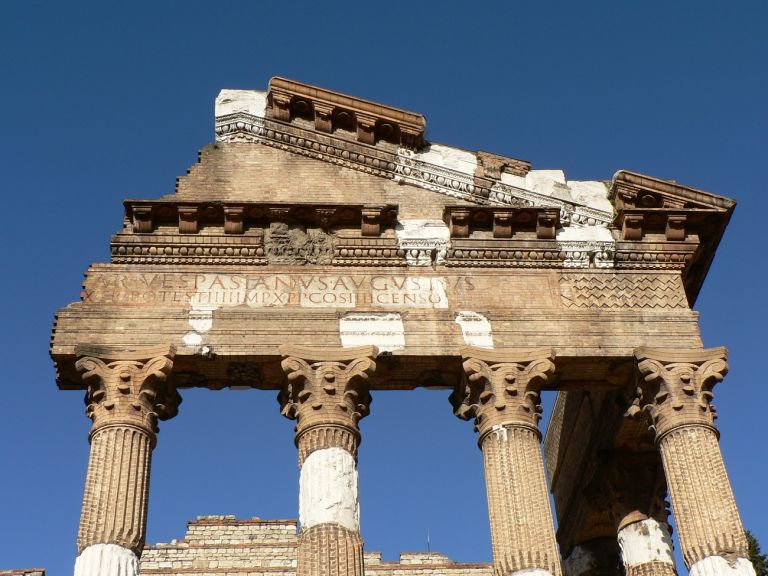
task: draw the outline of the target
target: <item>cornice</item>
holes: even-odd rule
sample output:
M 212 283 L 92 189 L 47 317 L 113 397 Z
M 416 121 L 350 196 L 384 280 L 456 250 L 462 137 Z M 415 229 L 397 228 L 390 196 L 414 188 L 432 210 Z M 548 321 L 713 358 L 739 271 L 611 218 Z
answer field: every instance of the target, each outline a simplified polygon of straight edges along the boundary
M 379 147 L 367 145 L 307 129 L 300 126 L 256 116 L 243 111 L 216 117 L 216 139 L 220 142 L 245 142 L 258 143 L 385 178 L 412 185 L 463 200 L 479 204 L 496 205 L 556 207 L 560 209 L 562 222 L 570 224 L 608 226 L 613 219 L 613 214 L 574 202 L 570 202 L 508 184 L 485 175 L 481 177 L 417 159 L 415 151 L 403 148 L 392 151 Z
M 620 170 L 614 175 L 610 188 L 609 197 L 619 210 L 624 207 L 708 208 L 723 211 L 732 211 L 736 204 L 735 200 L 679 184 L 675 181 L 662 179 L 626 170 Z
M 371 144 L 379 140 L 383 140 L 410 148 L 418 148 L 423 145 L 426 126 L 426 120 L 423 115 L 280 77 L 273 77 L 270 81 L 267 97 L 269 106 L 267 113 L 278 119 L 288 121 L 295 117 L 301 117 L 313 120 L 317 131 L 331 132 L 335 129 L 344 129 L 354 131 L 358 140 Z
M 178 225 L 178 234 L 196 234 L 202 224 L 221 227 L 225 235 L 243 234 L 246 223 L 293 222 L 326 230 L 338 226 L 359 227 L 362 236 L 380 236 L 384 227 L 392 227 L 397 219 L 398 206 L 389 204 L 307 204 L 236 201 L 232 202 L 189 200 L 174 198 L 157 200 L 143 200 L 129 199 L 124 201 L 126 224 L 134 233 L 151 233 L 159 226 Z
M 396 235 L 398 206 L 394 205 L 375 205 L 287 204 L 263 202 L 218 202 L 190 201 L 173 198 L 158 200 L 126 200 L 124 229 L 111 239 L 112 263 L 129 264 L 290 265 L 319 264 L 337 266 L 402 266 L 419 265 L 455 267 L 625 269 L 640 270 L 684 270 L 695 261 L 699 244 L 696 234 L 674 242 L 654 227 L 647 227 L 639 239 L 558 239 L 561 213 L 555 208 L 530 206 L 446 206 L 443 216 L 448 237 L 440 249 L 436 249 L 433 240 L 403 239 Z M 697 232 L 705 225 L 711 213 L 692 214 L 686 226 L 688 231 Z
M 695 259 L 691 261 L 685 276 L 685 286 L 690 304 L 694 304 L 736 205 L 734 200 L 677 183 L 621 169 L 614 176 L 610 186 L 609 197 L 616 207 L 615 224 L 621 228 L 623 239 L 641 239 L 650 230 L 664 233 L 667 240 L 676 241 L 693 232 L 698 235 L 700 246 Z

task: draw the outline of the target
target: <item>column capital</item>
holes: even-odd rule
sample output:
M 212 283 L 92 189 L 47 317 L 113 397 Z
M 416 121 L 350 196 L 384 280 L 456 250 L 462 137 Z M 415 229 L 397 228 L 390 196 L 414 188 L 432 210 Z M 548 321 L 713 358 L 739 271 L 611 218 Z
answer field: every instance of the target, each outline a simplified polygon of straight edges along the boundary
M 712 388 L 728 373 L 727 349 L 723 347 L 695 350 L 639 348 L 635 351 L 638 372 L 637 387 L 632 404 L 627 413 L 630 417 L 646 411 L 651 417 L 651 429 L 655 432 L 657 442 L 670 431 L 682 426 L 695 425 L 708 427 L 715 431 L 716 409 L 711 402 L 713 398 Z
M 350 432 L 359 441 L 358 421 L 369 414 L 371 398 L 367 381 L 377 368 L 374 360 L 379 350 L 374 346 L 365 346 L 350 348 L 316 348 L 291 345 L 284 345 L 279 349 L 284 358 L 281 365 L 287 376 L 287 383 L 279 393 L 278 400 L 281 405 L 281 413 L 288 418 L 296 420 L 296 442 L 308 430 L 320 428 L 335 428 Z
M 554 351 L 550 348 L 524 349 L 497 349 L 493 350 L 471 346 L 460 348 L 465 376 L 450 397 L 456 417 L 467 420 L 474 418 L 475 428 L 480 434 L 480 443 L 493 428 L 508 425 L 524 426 L 535 429 L 537 433 L 541 411 L 539 391 L 550 381 L 555 370 Z
M 170 345 L 130 350 L 118 350 L 107 347 L 78 345 L 75 350 L 78 359 L 75 366 L 88 386 L 85 400 L 87 406 L 86 413 L 93 422 L 91 435 L 101 428 L 112 425 L 122 425 L 133 426 L 142 430 L 154 440 L 158 430 L 157 421 L 169 419 L 176 415 L 181 399 L 173 385 L 167 380 L 173 366 L 174 346 Z

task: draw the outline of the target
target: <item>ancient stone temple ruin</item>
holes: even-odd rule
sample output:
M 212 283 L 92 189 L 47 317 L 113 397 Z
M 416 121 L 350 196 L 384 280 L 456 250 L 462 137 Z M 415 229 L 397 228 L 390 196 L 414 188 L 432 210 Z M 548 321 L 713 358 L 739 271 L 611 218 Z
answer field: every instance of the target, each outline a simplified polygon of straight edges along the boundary
M 667 521 L 670 501 L 685 564 L 695 576 L 753 575 L 743 529 L 718 444 L 712 388 L 727 375 L 726 348 L 703 348 L 693 305 L 735 205 L 732 200 L 673 182 L 622 170 L 609 181 L 571 181 L 559 170 L 537 170 L 523 160 L 428 142 L 425 116 L 282 78 L 272 78 L 267 90 L 222 90 L 216 101 L 215 142 L 201 149 L 199 161 L 166 197 L 126 199 L 123 225 L 111 240 L 111 261 L 88 268 L 81 300 L 58 311 L 51 349 L 61 390 L 86 390 L 91 449 L 77 543 L 77 576 L 156 574 L 273 574 L 284 576 L 496 575 L 581 576 L 589 574 L 674 575 L 676 571 Z M 357 460 L 362 420 L 379 390 L 423 388 L 443 388 L 456 416 L 472 423 L 484 462 L 493 553 L 492 564 L 459 564 L 438 553 L 404 554 L 394 563 L 364 548 L 359 531 Z M 278 392 L 283 416 L 294 420 L 300 470 L 299 521 L 203 517 L 189 523 L 187 534 L 166 545 L 145 544 L 152 450 L 158 440 L 158 421 L 176 417 L 186 387 L 244 387 Z M 560 391 L 546 435 L 539 430 L 541 390 Z

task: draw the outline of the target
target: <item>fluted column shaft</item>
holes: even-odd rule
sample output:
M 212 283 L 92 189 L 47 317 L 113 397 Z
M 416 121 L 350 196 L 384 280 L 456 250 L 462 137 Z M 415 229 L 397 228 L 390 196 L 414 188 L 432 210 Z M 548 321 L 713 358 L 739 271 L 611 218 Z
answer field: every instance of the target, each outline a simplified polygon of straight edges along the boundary
M 726 350 L 722 348 L 703 350 L 665 350 L 644 348 L 636 351 L 640 377 L 634 407 L 635 412 L 642 410 L 648 413 L 661 455 L 684 559 L 691 575 L 729 576 L 735 574 L 750 576 L 754 574 L 754 569 L 748 559 L 747 541 L 719 447 L 717 430 L 714 424 L 716 413 L 712 403 L 712 388 L 727 374 Z
M 144 543 L 144 528 L 146 524 L 152 444 L 152 438 L 142 430 L 129 426 L 113 425 L 99 429 L 91 438 L 91 447 L 78 536 L 78 553 L 94 543 L 117 543 L 139 555 Z
M 75 567 L 76 576 L 132 576 L 138 573 L 138 559 L 144 546 L 148 503 L 151 454 L 156 441 L 157 420 L 175 416 L 180 399 L 174 388 L 166 380 L 172 367 L 173 347 L 166 347 L 127 352 L 113 352 L 100 348 L 80 346 L 77 350 L 79 358 L 76 364 L 88 385 L 86 397 L 87 413 L 93 422 L 90 438 L 91 446 L 77 543 L 78 557 Z
M 660 449 L 672 497 L 673 510 L 686 563 L 694 564 L 707 556 L 736 553 L 748 558 L 747 544 L 729 480 L 720 451 L 718 440 L 713 430 L 704 427 L 690 426 L 672 430 L 660 440 Z
M 508 424 L 498 427 L 487 434 L 482 443 L 494 559 L 500 574 L 511 574 L 521 570 L 534 568 L 543 569 L 553 575 L 559 574 L 559 562 L 548 494 L 547 484 L 541 455 L 539 434 L 527 427 Z
M 286 345 L 279 350 L 285 357 L 282 364 L 289 380 L 279 395 L 283 415 L 297 421 L 295 441 L 299 452 L 300 482 L 299 512 L 301 531 L 297 553 L 297 576 L 363 576 L 363 543 L 359 531 L 357 451 L 360 441 L 359 420 L 368 414 L 371 399 L 367 381 L 375 369 L 376 348 L 372 346 L 344 349 L 317 349 Z
M 506 576 L 525 570 L 559 576 L 562 571 L 555 534 L 540 444 L 541 436 L 537 425 L 540 416 L 539 391 L 554 373 L 553 354 L 550 349 L 522 350 L 491 350 L 466 346 L 462 351 L 466 378 L 450 397 L 457 416 L 463 419 L 474 418 L 480 446 L 483 451 L 495 574 Z

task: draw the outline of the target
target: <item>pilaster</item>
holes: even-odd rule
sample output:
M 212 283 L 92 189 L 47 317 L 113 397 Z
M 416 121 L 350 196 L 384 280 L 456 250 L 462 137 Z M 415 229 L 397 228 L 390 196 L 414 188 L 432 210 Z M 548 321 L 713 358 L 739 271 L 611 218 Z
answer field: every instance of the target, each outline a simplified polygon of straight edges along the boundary
M 375 346 L 325 349 L 294 346 L 284 346 L 279 349 L 284 358 L 282 366 L 287 375 L 287 383 L 278 396 L 283 415 L 297 421 L 295 440 L 299 452 L 300 482 L 299 505 L 301 532 L 297 554 L 297 576 L 363 576 L 363 543 L 359 533 L 357 450 L 360 442 L 359 421 L 369 413 L 371 399 L 368 382 L 376 367 L 374 360 L 378 352 Z
M 532 571 L 558 576 L 562 573 L 552 518 L 540 444 L 541 435 L 538 428 L 541 410 L 539 392 L 554 374 L 553 351 L 547 348 L 527 350 L 491 350 L 475 347 L 465 347 L 461 350 L 465 378 L 450 397 L 457 417 L 467 420 L 473 417 L 484 459 L 495 573 L 501 576 L 507 576 L 523 571 Z
M 77 545 L 79 554 L 75 569 L 76 576 L 124 576 L 137 574 L 139 556 L 144 547 L 152 449 L 156 442 L 157 422 L 175 416 L 181 399 L 168 379 L 175 349 L 171 346 L 129 351 L 116 351 L 98 347 L 78 346 L 76 350 L 79 358 L 76 365 L 88 387 L 86 395 L 87 414 L 93 423 L 89 437 L 91 446 Z
M 686 350 L 641 348 L 635 352 L 639 374 L 636 396 L 629 415 L 647 413 L 661 454 L 684 560 L 691 574 L 724 575 L 734 573 L 750 575 L 755 573 L 748 559 L 747 542 L 718 443 L 718 432 L 714 424 L 716 412 L 712 402 L 714 385 L 723 380 L 728 370 L 726 348 Z

